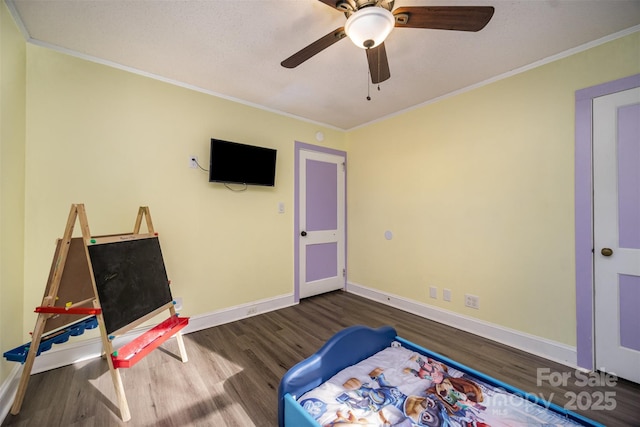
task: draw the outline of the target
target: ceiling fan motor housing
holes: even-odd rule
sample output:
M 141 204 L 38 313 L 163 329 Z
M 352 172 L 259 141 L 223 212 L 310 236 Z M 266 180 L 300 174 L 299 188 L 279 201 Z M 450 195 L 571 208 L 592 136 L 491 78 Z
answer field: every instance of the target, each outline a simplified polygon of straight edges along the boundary
M 393 8 L 395 0 L 339 0 L 334 7 L 338 10 L 344 12 L 346 17 L 348 18 L 354 13 L 363 8 L 368 7 L 381 7 L 387 10 L 391 11 Z

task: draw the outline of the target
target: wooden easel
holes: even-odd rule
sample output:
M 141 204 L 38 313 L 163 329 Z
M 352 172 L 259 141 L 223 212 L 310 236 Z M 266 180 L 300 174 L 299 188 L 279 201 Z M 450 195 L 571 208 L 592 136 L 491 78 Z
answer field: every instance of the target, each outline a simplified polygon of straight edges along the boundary
M 35 309 L 38 315 L 27 357 L 11 412 L 14 415 L 18 414 L 22 405 L 33 365 L 44 333 L 50 330 L 52 325 L 58 328 L 62 316 L 73 316 L 96 316 L 105 353 L 117 398 L 122 420 L 127 422 L 131 417 L 120 374 L 118 369 L 131 367 L 166 340 L 175 335 L 177 340 L 182 361 L 188 361 L 183 339 L 180 330 L 188 324 L 188 318 L 178 318 L 172 300 L 118 329 L 108 333 L 92 266 L 89 245 L 133 240 L 140 238 L 154 238 L 158 235 L 154 231 L 148 207 L 140 207 L 134 227 L 133 233 L 99 237 L 91 237 L 84 204 L 72 204 L 63 237 L 59 241 L 44 296 L 41 305 Z M 82 266 L 85 261 L 87 269 L 80 268 L 90 283 L 71 284 L 62 280 L 74 238 L 72 236 L 76 221 L 80 223 L 84 251 L 72 251 L 72 258 Z M 114 352 L 112 341 L 117 335 L 123 334 L 164 311 L 169 310 L 170 314 L 169 318 Z M 61 300 L 57 298 L 72 286 L 76 287 L 72 294 L 84 296 L 81 301 Z M 140 234 L 143 216 L 146 220 L 148 234 Z

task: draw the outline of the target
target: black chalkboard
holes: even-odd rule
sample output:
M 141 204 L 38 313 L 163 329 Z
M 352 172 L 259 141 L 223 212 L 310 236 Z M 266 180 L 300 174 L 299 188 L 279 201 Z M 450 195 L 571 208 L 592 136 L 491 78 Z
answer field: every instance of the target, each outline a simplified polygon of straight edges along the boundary
M 103 314 L 106 330 L 108 334 L 119 330 L 172 301 L 172 299 L 159 241 L 157 237 L 135 238 L 122 241 L 89 245 L 88 249 L 93 271 L 99 299 Z

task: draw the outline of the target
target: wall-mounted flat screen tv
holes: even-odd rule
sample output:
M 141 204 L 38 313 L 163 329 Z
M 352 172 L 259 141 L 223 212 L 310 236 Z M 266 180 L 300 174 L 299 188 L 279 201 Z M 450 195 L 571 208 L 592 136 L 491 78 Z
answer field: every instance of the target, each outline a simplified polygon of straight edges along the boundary
M 215 139 L 211 139 L 209 174 L 209 182 L 232 183 L 251 185 L 270 186 L 275 186 L 276 160 L 277 150 L 268 148 Z

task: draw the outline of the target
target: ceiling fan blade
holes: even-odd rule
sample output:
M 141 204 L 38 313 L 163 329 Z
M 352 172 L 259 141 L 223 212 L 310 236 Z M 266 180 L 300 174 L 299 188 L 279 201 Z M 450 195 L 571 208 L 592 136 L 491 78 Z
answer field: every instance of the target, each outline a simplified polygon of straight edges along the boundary
M 384 81 L 390 78 L 390 71 L 384 42 L 378 46 L 370 49 L 366 49 L 367 58 L 371 77 L 372 83 L 376 84 Z
M 335 43 L 340 40 L 346 37 L 344 27 L 340 27 L 332 32 L 317 40 L 288 58 L 281 62 L 281 65 L 286 68 L 294 68 Z
M 466 31 L 476 32 L 484 28 L 493 16 L 495 9 L 490 6 L 425 6 L 423 7 L 418 6 L 414 7 L 401 7 L 393 11 L 396 21 L 395 27 L 400 28 L 413 28 L 436 29 Z

